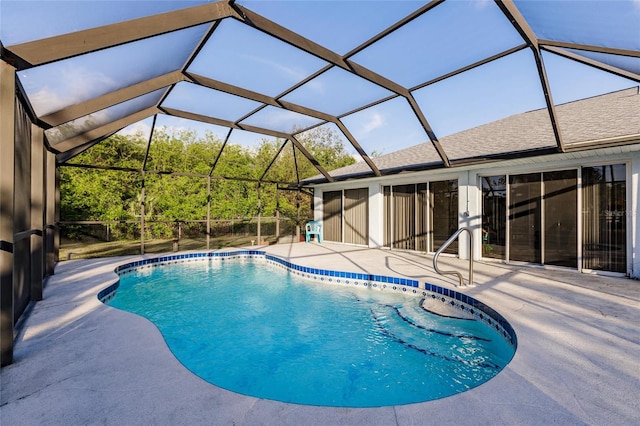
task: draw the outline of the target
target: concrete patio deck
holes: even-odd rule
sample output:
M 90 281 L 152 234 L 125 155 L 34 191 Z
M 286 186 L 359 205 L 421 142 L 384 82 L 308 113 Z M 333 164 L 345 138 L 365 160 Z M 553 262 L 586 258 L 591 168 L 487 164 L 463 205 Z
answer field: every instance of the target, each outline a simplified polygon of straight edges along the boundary
M 472 390 L 443 399 L 418 404 L 364 409 L 332 408 L 289 404 L 240 395 L 215 387 L 192 374 L 173 357 L 156 327 L 145 319 L 104 305 L 96 298 L 98 292 L 117 280 L 114 267 L 143 256 L 61 262 L 45 288 L 43 300 L 35 305 L 20 328 L 15 347 L 15 363 L 0 370 L 0 425 L 59 425 L 102 424 L 127 425 L 343 425 L 640 425 L 640 281 L 581 274 L 576 272 L 478 262 L 474 265 L 476 286 L 462 291 L 493 307 L 510 322 L 518 336 L 519 347 L 511 363 L 492 380 Z M 455 280 L 434 274 L 431 256 L 326 243 L 296 243 L 269 246 L 261 249 L 300 265 L 352 272 L 360 271 L 409 278 L 453 288 Z M 451 257 L 441 257 L 442 267 L 465 270 L 467 263 Z

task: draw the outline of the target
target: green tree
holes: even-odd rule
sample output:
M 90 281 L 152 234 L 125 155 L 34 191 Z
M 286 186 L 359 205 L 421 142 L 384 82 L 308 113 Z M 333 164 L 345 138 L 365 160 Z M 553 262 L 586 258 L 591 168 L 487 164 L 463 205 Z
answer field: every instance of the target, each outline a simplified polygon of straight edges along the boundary
M 216 219 L 233 219 L 258 215 L 273 216 L 277 207 L 285 216 L 295 219 L 300 211 L 303 218 L 310 217 L 310 197 L 297 191 L 277 191 L 276 184 L 264 182 L 257 184 L 260 178 L 296 188 L 298 181 L 319 174 L 315 166 L 289 141 L 264 138 L 256 148 L 248 148 L 235 144 L 227 144 L 221 154 L 223 142 L 210 132 L 201 137 L 192 131 L 169 132 L 161 127 L 154 132 L 147 158 L 144 176 L 146 220 L 201 220 L 206 218 L 207 202 L 207 175 L 211 172 L 211 218 Z M 142 173 L 132 172 L 61 167 L 61 212 L 63 220 L 139 220 L 141 200 Z M 127 136 L 115 135 L 99 143 L 73 159 L 71 163 L 119 167 L 142 171 L 147 149 L 147 140 L 141 133 Z M 352 164 L 356 161 L 347 151 L 339 135 L 326 128 L 318 128 L 299 135 L 298 140 L 318 161 L 327 171 Z M 258 186 L 260 190 L 260 204 L 258 200 Z

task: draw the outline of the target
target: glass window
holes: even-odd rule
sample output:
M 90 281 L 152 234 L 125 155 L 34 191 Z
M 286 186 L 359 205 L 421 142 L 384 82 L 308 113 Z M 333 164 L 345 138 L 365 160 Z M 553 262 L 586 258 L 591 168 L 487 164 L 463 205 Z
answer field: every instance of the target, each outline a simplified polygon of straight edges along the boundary
M 505 259 L 506 247 L 506 176 L 504 175 L 484 177 L 481 178 L 482 188 L 482 256 L 490 258 Z
M 446 180 L 442 181 L 430 182 L 431 208 L 431 215 L 430 213 L 432 235 L 431 247 L 434 252 L 438 250 L 446 241 L 452 235 L 456 232 L 459 226 L 458 209 L 458 180 Z M 443 252 L 447 253 L 458 254 L 458 240 L 456 240 Z
M 583 254 L 583 269 L 597 270 L 626 273 L 626 265 L 626 168 L 624 164 L 587 167 L 582 167 L 582 204 L 583 230 L 582 234 Z

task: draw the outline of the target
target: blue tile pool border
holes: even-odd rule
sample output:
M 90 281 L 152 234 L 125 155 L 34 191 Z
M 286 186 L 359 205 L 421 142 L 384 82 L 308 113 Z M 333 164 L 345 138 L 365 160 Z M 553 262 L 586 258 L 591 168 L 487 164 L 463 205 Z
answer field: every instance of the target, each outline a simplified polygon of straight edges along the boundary
M 208 261 L 247 260 L 264 261 L 268 264 L 281 268 L 302 278 L 320 283 L 372 288 L 379 290 L 399 292 L 439 302 L 451 312 L 462 312 L 476 320 L 483 322 L 497 331 L 515 348 L 517 347 L 517 338 L 514 330 L 503 316 L 487 305 L 472 297 L 456 291 L 425 282 L 421 289 L 418 280 L 374 274 L 337 271 L 298 265 L 281 258 L 259 250 L 237 250 L 235 251 L 203 252 L 196 252 L 166 255 L 144 259 L 124 264 L 115 268 L 115 272 L 121 276 L 143 269 L 172 264 Z M 106 303 L 115 296 L 119 281 L 98 292 L 98 299 Z

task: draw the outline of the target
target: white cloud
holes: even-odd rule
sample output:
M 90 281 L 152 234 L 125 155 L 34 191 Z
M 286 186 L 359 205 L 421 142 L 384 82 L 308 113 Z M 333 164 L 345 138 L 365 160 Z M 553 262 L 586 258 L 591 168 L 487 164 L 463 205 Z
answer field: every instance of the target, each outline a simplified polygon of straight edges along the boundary
M 315 78 L 309 82 L 305 84 L 305 88 L 306 87 L 321 95 L 325 95 L 327 91 L 326 89 L 326 85 L 322 82 L 321 82 L 319 78 Z
M 307 77 L 308 73 L 303 70 L 299 68 L 286 66 L 279 62 L 263 57 L 256 56 L 254 55 L 242 54 L 239 56 L 243 56 L 253 62 L 266 65 L 271 68 L 275 69 L 284 74 L 290 76 L 293 81 L 299 81 Z
M 369 117 L 368 121 L 362 124 L 362 129 L 363 133 L 367 134 L 378 128 L 382 127 L 385 123 L 384 117 L 378 112 L 373 112 Z
M 494 2 L 490 0 L 476 0 L 475 3 L 475 7 L 478 9 L 483 9 L 489 6 L 489 5 Z
M 45 86 L 30 96 L 31 103 L 35 111 L 38 115 L 45 115 L 62 109 L 66 105 L 66 100 L 60 97 L 56 92 Z
M 148 124 L 143 121 L 141 121 L 128 126 L 121 130 L 118 134 L 125 136 L 134 136 L 139 133 L 143 133 L 144 137 L 148 138 L 151 128 Z
M 39 115 L 45 115 L 84 101 L 117 88 L 116 83 L 102 72 L 94 71 L 85 68 L 65 64 L 65 65 L 48 68 L 22 74 L 21 79 L 27 88 L 37 88 L 30 95 L 33 107 Z

